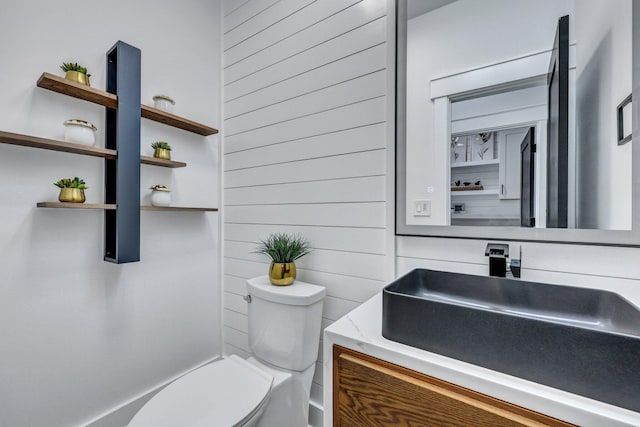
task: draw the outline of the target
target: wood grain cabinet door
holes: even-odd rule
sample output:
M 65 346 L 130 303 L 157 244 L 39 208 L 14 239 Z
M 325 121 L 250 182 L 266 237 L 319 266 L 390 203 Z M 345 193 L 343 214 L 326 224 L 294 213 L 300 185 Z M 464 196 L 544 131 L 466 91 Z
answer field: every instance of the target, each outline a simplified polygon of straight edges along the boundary
M 333 365 L 333 425 L 337 427 L 398 426 L 424 427 L 457 426 L 465 427 L 480 426 L 492 427 L 513 426 L 568 426 L 572 425 L 561 421 L 437 379 L 339 346 L 334 346 Z

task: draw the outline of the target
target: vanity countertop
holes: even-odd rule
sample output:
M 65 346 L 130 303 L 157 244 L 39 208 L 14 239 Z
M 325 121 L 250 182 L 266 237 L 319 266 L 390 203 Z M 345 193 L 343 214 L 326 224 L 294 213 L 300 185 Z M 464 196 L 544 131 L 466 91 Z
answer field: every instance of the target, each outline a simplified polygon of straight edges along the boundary
M 624 409 L 608 404 L 491 370 L 457 360 L 388 340 L 381 335 L 382 308 L 382 294 L 379 293 L 325 329 L 323 336 L 324 426 L 328 427 L 332 425 L 332 362 L 332 346 L 336 344 L 452 383 L 578 425 L 587 427 L 622 426 L 640 426 L 640 413 Z M 536 357 L 532 354 L 532 361 Z

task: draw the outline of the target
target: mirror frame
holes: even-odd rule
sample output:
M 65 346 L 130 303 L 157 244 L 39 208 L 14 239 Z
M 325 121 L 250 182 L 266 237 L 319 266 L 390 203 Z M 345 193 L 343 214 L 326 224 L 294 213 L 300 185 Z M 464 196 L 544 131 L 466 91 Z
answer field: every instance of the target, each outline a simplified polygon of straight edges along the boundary
M 396 169 L 396 201 L 395 235 L 400 236 L 410 236 L 511 241 L 528 241 L 546 243 L 575 244 L 630 247 L 640 247 L 640 70 L 640 25 L 632 25 L 632 62 L 633 66 L 632 81 L 632 134 L 638 137 L 631 140 L 632 148 L 632 171 L 632 230 L 561 229 L 485 226 L 408 225 L 406 221 L 406 102 L 407 0 L 396 0 Z M 640 22 L 640 7 L 632 1 L 632 22 Z

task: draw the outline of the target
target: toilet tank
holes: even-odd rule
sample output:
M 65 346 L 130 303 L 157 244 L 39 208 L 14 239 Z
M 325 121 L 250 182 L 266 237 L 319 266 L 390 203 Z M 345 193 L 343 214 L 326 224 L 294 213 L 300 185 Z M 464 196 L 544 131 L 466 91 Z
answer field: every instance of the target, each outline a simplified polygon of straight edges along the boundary
M 247 280 L 247 291 L 251 298 L 248 307 L 249 329 L 248 333 L 250 350 L 255 357 L 267 363 L 286 370 L 303 371 L 316 362 L 320 336 L 323 299 L 325 295 L 324 287 L 297 281 L 288 286 L 273 286 L 266 275 Z

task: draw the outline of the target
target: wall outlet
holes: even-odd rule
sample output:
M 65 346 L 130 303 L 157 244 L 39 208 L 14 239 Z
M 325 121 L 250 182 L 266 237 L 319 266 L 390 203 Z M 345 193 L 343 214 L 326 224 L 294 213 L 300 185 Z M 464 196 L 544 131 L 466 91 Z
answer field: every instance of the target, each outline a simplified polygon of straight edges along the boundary
M 431 200 L 423 199 L 425 200 L 415 200 L 414 203 L 414 214 L 412 215 L 416 216 L 429 217 L 431 214 Z

